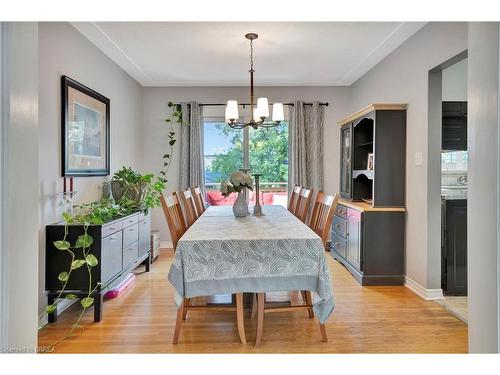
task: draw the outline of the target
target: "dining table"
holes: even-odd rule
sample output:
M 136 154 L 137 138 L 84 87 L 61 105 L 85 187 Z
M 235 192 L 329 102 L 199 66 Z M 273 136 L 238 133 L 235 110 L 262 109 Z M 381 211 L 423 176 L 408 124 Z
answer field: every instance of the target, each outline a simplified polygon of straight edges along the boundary
M 173 261 L 167 278 L 175 289 L 175 302 L 180 309 L 185 300 L 195 297 L 229 294 L 301 291 L 312 291 L 312 308 L 321 326 L 327 321 L 335 306 L 331 279 L 322 240 L 316 233 L 284 207 L 275 205 L 262 206 L 262 216 L 257 216 L 250 214 L 245 217 L 235 217 L 231 206 L 210 206 L 187 230 L 178 242 Z

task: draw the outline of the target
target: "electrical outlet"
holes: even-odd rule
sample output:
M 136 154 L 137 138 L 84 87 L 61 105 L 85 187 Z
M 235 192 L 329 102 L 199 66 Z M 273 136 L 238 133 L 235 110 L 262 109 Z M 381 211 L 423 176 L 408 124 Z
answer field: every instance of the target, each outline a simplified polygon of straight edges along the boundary
M 414 155 L 415 161 L 415 165 L 418 166 L 422 166 L 423 164 L 423 157 L 422 152 L 415 152 L 415 157 Z

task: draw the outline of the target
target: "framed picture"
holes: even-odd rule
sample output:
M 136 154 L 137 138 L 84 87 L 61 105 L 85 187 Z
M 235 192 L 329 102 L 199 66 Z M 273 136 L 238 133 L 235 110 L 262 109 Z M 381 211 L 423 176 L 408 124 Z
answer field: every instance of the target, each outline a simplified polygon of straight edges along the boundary
M 368 153 L 367 166 L 367 170 L 373 170 L 374 166 L 374 154 L 372 153 Z
M 110 174 L 110 100 L 104 96 L 66 76 L 61 77 L 62 98 L 62 176 L 105 176 Z

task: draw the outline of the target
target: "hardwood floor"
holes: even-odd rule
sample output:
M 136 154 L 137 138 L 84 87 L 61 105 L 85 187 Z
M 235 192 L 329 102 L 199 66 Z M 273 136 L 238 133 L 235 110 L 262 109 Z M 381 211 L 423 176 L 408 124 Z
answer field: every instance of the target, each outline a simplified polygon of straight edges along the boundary
M 167 275 L 172 259 L 172 250 L 162 250 L 159 259 L 153 263 L 152 272 L 144 274 L 142 266 L 136 270 L 138 274 L 135 283 L 122 295 L 116 299 L 104 302 L 103 322 L 93 323 L 93 310 L 88 311 L 81 323 L 83 330 L 76 331 L 75 336 L 56 345 L 55 353 L 388 353 L 463 353 L 467 351 L 467 325 L 451 314 L 443 307 L 435 302 L 423 300 L 404 287 L 360 287 L 346 269 L 327 255 L 333 279 L 336 307 L 326 326 L 329 342 L 322 342 L 316 321 L 308 318 L 307 312 L 279 313 L 266 315 L 262 343 L 257 349 L 253 347 L 257 320 L 249 318 L 250 312 L 246 310 L 245 325 L 248 344 L 242 345 L 239 340 L 235 313 L 219 313 L 191 311 L 181 329 L 178 345 L 171 345 L 175 324 L 176 310 L 173 299 L 173 289 L 167 280 Z M 76 319 L 77 309 L 71 308 L 60 316 L 57 323 L 48 325 L 39 331 L 39 346 L 51 345 L 62 337 Z M 268 300 L 283 300 L 288 298 L 288 294 L 274 293 L 267 296 Z M 294 293 L 291 301 L 300 301 L 298 294 Z

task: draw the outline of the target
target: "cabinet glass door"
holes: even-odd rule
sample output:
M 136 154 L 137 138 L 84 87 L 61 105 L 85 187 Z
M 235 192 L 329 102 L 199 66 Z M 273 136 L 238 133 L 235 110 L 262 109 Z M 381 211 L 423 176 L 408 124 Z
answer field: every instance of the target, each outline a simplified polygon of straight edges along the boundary
M 344 125 L 341 129 L 341 151 L 340 192 L 341 196 L 348 199 L 352 198 L 352 168 L 351 164 L 352 152 L 352 128 L 351 124 L 347 124 L 349 125 Z

